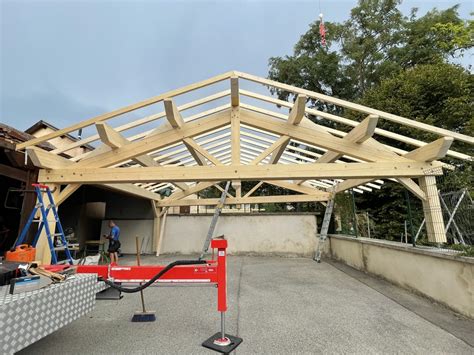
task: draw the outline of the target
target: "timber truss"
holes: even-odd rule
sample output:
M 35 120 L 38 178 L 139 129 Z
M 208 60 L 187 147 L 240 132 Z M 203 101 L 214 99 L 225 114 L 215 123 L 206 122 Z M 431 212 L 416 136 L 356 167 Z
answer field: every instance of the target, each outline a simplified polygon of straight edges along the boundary
M 438 160 L 446 156 L 467 160 L 472 159 L 468 155 L 449 149 L 454 139 L 473 144 L 474 138 L 461 134 L 332 97 L 236 71 L 233 71 L 88 119 L 63 129 L 18 145 L 17 150 L 25 150 L 35 165 L 40 167 L 39 182 L 62 186 L 56 198 L 58 204 L 62 202 L 83 184 L 95 184 L 151 200 L 157 210 L 170 206 L 215 205 L 219 199 L 195 199 L 196 193 L 209 188 L 221 188 L 217 183 L 232 180 L 235 193 L 226 199 L 226 204 L 272 203 L 281 202 L 327 201 L 336 193 L 351 189 L 360 193 L 379 189 L 384 179 L 391 179 L 403 185 L 423 202 L 429 239 L 436 242 L 446 241 L 435 176 L 440 175 L 447 165 Z M 405 126 L 437 135 L 439 139 L 428 143 L 376 127 L 380 118 Z M 38 147 L 40 143 L 81 129 L 90 130 L 91 135 L 67 146 L 48 152 Z M 318 100 L 351 111 L 363 113 L 366 117 L 362 122 L 307 107 L 308 100 Z M 242 89 L 242 85 L 256 86 L 262 91 L 259 85 L 289 92 L 295 96 L 294 103 Z M 275 185 L 294 193 L 278 196 L 258 196 L 257 190 L 263 184 Z M 97 144 L 96 150 L 68 159 L 61 154 L 86 144 Z M 414 147 L 410 152 L 377 141 L 374 136 L 384 137 Z M 132 112 L 135 116 L 145 109 L 149 111 L 140 119 L 112 125 L 112 118 L 123 118 Z M 349 127 L 349 133 L 317 124 L 321 118 Z M 189 92 L 217 92 L 208 96 L 178 104 Z M 242 191 L 241 181 L 256 181 L 256 185 L 249 191 Z M 158 193 L 164 189 L 171 189 L 173 194 L 164 198 Z M 216 90 L 217 86 L 224 87 L 223 91 Z M 186 111 L 193 113 L 185 116 Z

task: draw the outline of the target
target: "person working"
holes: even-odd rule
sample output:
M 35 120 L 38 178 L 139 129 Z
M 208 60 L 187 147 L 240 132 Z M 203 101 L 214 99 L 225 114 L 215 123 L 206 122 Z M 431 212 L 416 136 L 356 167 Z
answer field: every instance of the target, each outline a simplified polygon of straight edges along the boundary
M 113 263 L 117 264 L 118 262 L 118 251 L 121 245 L 120 241 L 119 240 L 120 232 L 120 228 L 113 222 L 115 221 L 110 220 L 109 223 L 110 232 L 109 235 L 104 235 L 105 238 L 109 240 L 109 243 L 108 252 L 110 256 L 110 262 Z

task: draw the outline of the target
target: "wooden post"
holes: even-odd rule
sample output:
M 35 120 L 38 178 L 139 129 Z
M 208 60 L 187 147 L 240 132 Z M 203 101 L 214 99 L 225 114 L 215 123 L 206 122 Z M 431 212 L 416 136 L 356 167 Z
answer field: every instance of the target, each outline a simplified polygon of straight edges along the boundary
M 422 200 L 424 214 L 426 222 L 426 228 L 429 242 L 446 243 L 447 241 L 444 225 L 443 216 L 438 193 L 435 176 L 426 176 L 419 178 L 419 185 L 426 195 L 426 200 Z
M 161 252 L 161 247 L 164 236 L 165 230 L 166 219 L 168 211 L 168 208 L 165 208 L 163 212 L 160 215 L 162 218 L 160 222 L 160 226 L 159 231 L 160 231 L 158 236 L 157 245 L 156 256 L 159 256 Z
M 36 260 L 43 264 L 51 264 L 51 251 L 48 242 L 45 228 L 44 227 L 38 239 L 36 247 Z M 54 235 L 56 228 L 56 222 L 52 211 L 50 211 L 48 215 L 48 220 L 43 222 L 48 224 L 53 241 L 54 243 Z M 51 184 L 47 183 L 52 193 L 54 201 L 56 201 L 60 193 L 60 185 L 56 184 Z M 44 208 L 47 208 L 49 204 L 49 200 L 46 194 L 44 192 L 43 196 Z M 41 211 L 38 211 L 37 215 L 34 217 L 42 219 Z
M 161 210 L 163 210 L 159 207 L 156 207 L 156 205 L 155 201 L 151 200 L 150 200 L 154 217 L 153 222 L 152 246 L 152 248 L 153 252 L 157 252 L 158 242 L 160 233 L 161 215 Z

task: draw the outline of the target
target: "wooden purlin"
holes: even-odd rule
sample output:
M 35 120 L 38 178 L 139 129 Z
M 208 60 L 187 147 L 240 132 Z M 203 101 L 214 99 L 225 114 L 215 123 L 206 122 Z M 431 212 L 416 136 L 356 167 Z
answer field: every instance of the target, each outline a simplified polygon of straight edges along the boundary
M 227 79 L 234 73 L 232 72 L 228 72 L 202 81 L 179 88 L 134 104 L 126 106 L 108 113 L 93 117 L 68 127 L 34 139 L 25 142 L 17 145 L 15 149 L 20 150 L 30 146 L 38 144 L 80 129 L 89 126 L 98 122 L 105 121 L 114 117 L 160 102 L 165 99 L 180 95 Z
M 373 114 L 390 121 L 427 132 L 441 136 L 452 137 L 457 140 L 471 144 L 474 144 L 474 138 L 460 133 L 454 132 L 427 124 L 378 110 L 365 106 L 340 99 L 308 90 L 281 83 L 242 72 L 234 71 L 235 74 L 240 78 L 259 83 L 265 85 L 291 92 L 295 94 L 300 94 L 345 108 L 368 114 Z
M 311 128 L 316 129 L 322 132 L 329 133 L 335 136 L 343 138 L 347 135 L 347 133 L 328 127 L 319 125 L 313 122 L 306 118 L 303 123 L 305 124 L 307 128 Z M 250 105 L 242 103 L 240 106 L 246 109 L 273 117 L 285 120 L 286 116 L 282 114 L 272 111 L 263 109 Z M 406 154 L 408 151 L 403 150 L 398 148 L 387 145 L 381 144 L 386 148 L 400 155 Z M 455 166 L 450 166 L 449 164 L 445 164 L 445 168 L 453 170 Z M 465 155 L 461 159 L 471 160 L 471 156 Z M 357 123 L 352 126 L 355 127 L 361 122 L 353 121 L 353 122 Z M 425 146 L 427 143 L 422 142 L 423 144 L 419 145 L 419 147 Z M 353 156 L 349 158 L 354 159 Z M 374 131 L 377 132 L 378 128 Z

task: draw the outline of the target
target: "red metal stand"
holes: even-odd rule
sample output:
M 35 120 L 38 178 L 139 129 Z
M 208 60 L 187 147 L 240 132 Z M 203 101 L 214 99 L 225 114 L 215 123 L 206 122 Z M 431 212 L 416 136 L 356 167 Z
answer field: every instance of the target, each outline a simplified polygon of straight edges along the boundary
M 227 287 L 226 258 L 227 240 L 223 239 L 213 239 L 211 242 L 211 249 L 217 249 L 217 259 L 207 260 L 205 264 L 187 265 L 182 265 L 176 266 L 171 269 L 155 282 L 153 286 L 158 286 L 165 284 L 207 284 L 216 285 L 217 289 L 217 309 L 221 316 L 221 331 L 204 342 L 203 346 L 222 353 L 228 353 L 234 350 L 242 341 L 242 339 L 231 336 L 225 333 L 225 313 L 227 310 Z M 96 273 L 100 278 L 122 284 L 138 284 L 147 282 L 166 267 L 162 265 L 153 265 L 125 266 L 112 264 L 110 265 L 76 265 L 76 273 Z M 52 271 L 59 271 L 70 266 L 66 265 L 51 265 L 46 268 Z

